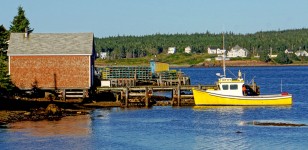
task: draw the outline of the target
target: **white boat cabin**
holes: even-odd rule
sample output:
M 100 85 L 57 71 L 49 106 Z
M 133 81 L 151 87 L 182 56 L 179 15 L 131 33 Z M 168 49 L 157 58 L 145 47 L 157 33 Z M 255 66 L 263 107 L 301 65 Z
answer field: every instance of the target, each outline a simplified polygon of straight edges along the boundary
M 231 95 L 236 96 L 243 96 L 242 86 L 244 85 L 244 80 L 242 78 L 238 79 L 226 78 L 221 78 L 218 80 L 218 84 L 219 90 L 218 89 L 215 93 L 217 92 L 217 94 Z
M 221 78 L 218 80 L 217 87 L 218 85 L 218 90 L 209 90 L 206 92 L 212 93 L 224 95 L 237 96 L 243 96 L 242 86 L 244 85 L 244 81 L 242 78 L 241 80 L 229 78 Z
M 219 78 L 217 83 L 218 89 L 219 90 L 208 90 L 209 93 L 221 94 L 222 95 L 239 96 L 244 96 L 242 88 L 243 84 L 245 86 L 243 78 L 241 77 L 241 73 L 239 70 L 238 74 L 238 78 L 237 79 L 227 78 L 223 76 L 224 77 Z

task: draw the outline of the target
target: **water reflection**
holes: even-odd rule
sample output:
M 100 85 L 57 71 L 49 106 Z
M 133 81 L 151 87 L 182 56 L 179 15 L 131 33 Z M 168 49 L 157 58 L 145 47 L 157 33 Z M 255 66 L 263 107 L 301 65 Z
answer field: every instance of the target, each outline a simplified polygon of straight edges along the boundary
M 196 143 L 195 147 L 199 149 L 246 149 L 250 147 L 250 145 L 247 141 L 247 136 L 243 131 L 241 127 L 237 125 L 237 121 L 242 120 L 243 118 L 246 107 L 212 106 L 196 106 L 192 108 L 195 113 L 194 124 L 194 128 L 198 131 L 195 137 L 195 143 Z
M 193 110 L 198 111 L 211 111 L 228 112 L 242 112 L 243 110 L 250 109 L 259 109 L 263 108 L 272 109 L 289 109 L 293 106 L 287 105 L 283 106 L 193 106 Z
M 191 108 L 194 112 L 194 129 L 196 129 L 195 143 L 196 143 L 195 147 L 199 149 L 247 149 L 251 148 L 253 144 L 249 141 L 251 134 L 258 132 L 258 128 L 251 128 L 251 126 L 246 126 L 240 125 L 241 121 L 254 118 L 255 112 L 258 112 L 262 114 L 266 114 L 271 111 L 278 110 L 290 110 L 291 106 L 254 106 L 195 106 Z M 246 131 L 249 130 L 249 132 Z
M 82 115 L 80 116 L 71 116 L 65 117 L 58 121 L 49 121 L 45 120 L 41 121 L 26 121 L 13 123 L 9 125 L 9 129 L 8 130 L 12 132 L 24 132 L 28 136 L 50 137 L 53 136 L 88 136 L 91 134 L 90 126 L 91 122 L 90 117 L 89 115 Z

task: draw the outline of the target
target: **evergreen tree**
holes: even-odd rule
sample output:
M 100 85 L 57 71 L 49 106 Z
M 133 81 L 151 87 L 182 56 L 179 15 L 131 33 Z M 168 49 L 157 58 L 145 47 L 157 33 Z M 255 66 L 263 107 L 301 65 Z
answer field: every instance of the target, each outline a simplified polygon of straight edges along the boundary
M 0 27 L 0 56 L 5 56 L 6 52 L 5 52 L 8 48 L 8 44 L 7 42 L 9 38 L 9 33 L 2 24 Z
M 7 61 L 6 61 L 4 56 L 0 56 L 0 92 L 8 92 L 12 91 L 14 87 L 13 83 L 12 83 L 9 74 L 8 76 L 8 72 Z
M 268 51 L 264 50 L 260 53 L 260 60 L 264 62 L 270 62 L 271 61 L 271 57 L 270 59 Z
M 15 16 L 10 27 L 10 31 L 13 32 L 25 32 L 26 27 L 27 29 L 31 28 L 29 26 L 30 24 L 28 19 L 26 18 L 25 13 L 25 12 L 21 6 L 18 7 L 18 12 L 17 16 Z
M 275 59 L 276 62 L 282 64 L 291 64 L 292 62 L 292 60 L 290 60 L 286 53 L 282 51 L 281 52 L 280 51 Z
M 295 53 L 292 53 L 288 55 L 289 59 L 293 60 L 294 61 L 298 61 L 302 60 L 298 57 L 297 57 Z

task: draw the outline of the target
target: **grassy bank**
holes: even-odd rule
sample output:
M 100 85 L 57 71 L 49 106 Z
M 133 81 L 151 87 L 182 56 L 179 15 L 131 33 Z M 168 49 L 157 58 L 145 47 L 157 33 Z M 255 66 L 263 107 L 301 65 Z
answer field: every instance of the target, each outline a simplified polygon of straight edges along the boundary
M 214 66 L 219 66 L 222 64 L 218 61 L 214 61 L 216 56 L 207 54 L 194 54 L 179 53 L 175 54 L 162 54 L 154 56 L 148 56 L 140 58 L 133 58 L 115 59 L 111 60 L 107 59 L 97 59 L 95 63 L 98 66 L 111 66 L 109 65 L 115 66 L 113 65 L 122 66 L 149 66 L 149 63 L 151 59 L 153 59 L 160 62 L 164 62 L 176 67 L 179 66 L 188 67 L 193 66 L 198 67 L 207 66 L 205 67 Z M 226 65 L 229 66 L 279 66 L 279 64 L 272 62 L 266 63 L 261 61 L 257 59 L 239 58 L 236 58 L 234 59 L 229 60 L 231 61 L 226 61 Z M 308 61 L 293 61 L 292 65 L 308 65 Z M 206 59 L 209 59 L 210 57 L 211 61 L 206 61 Z
M 207 54 L 186 54 L 180 53 L 178 54 L 169 54 L 171 55 L 162 54 L 154 56 L 148 56 L 140 58 L 132 58 L 116 59 L 112 60 L 104 59 L 97 59 L 95 63 L 98 65 L 135 65 L 148 66 L 151 59 L 155 59 L 157 61 L 163 62 L 167 63 L 171 65 L 176 65 L 187 66 L 203 63 L 205 59 L 211 57 Z

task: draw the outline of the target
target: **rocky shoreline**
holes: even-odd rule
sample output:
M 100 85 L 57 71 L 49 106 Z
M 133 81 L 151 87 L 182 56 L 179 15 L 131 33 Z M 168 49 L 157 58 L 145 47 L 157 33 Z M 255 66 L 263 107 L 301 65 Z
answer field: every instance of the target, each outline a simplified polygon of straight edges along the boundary
M 83 107 L 78 103 L 64 103 L 45 101 L 29 101 L 25 100 L 5 99 L 6 100 L 1 99 L 0 104 L 0 127 L 4 128 L 10 123 L 21 121 L 29 121 L 52 120 L 59 120 L 64 117 L 68 116 L 83 115 L 89 114 L 91 110 L 90 108 Z
M 264 62 L 256 60 L 237 60 L 233 61 L 226 61 L 225 64 L 228 67 L 275 67 L 292 66 L 308 66 L 308 64 L 306 63 L 302 63 L 284 64 L 277 64 L 269 62 L 269 63 Z M 191 67 L 200 68 L 205 67 L 203 68 L 217 67 L 221 67 L 222 65 L 222 61 L 216 61 L 214 62 L 206 62 L 198 64 L 192 65 L 170 65 L 170 68 L 187 68 Z

